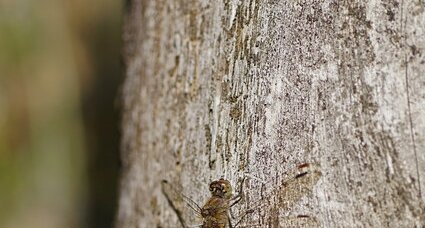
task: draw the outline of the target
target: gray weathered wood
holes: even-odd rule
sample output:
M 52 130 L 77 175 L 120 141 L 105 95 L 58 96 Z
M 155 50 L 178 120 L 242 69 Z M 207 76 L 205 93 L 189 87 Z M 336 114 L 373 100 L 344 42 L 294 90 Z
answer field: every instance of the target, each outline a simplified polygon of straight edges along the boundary
M 249 203 L 261 198 L 270 202 L 267 207 L 246 219 L 245 224 L 277 225 L 279 218 L 289 215 L 305 214 L 316 217 L 322 227 L 421 227 L 425 226 L 425 23 L 425 3 L 421 0 L 400 1 L 322 0 L 313 1 L 279 0 L 222 1 L 192 0 L 134 0 L 128 7 L 124 36 L 125 43 L 124 52 L 127 78 L 123 88 L 122 160 L 123 168 L 117 227 L 178 227 L 178 220 L 160 190 L 160 180 L 166 179 L 183 190 L 185 194 L 201 204 L 208 198 L 208 182 L 223 176 L 236 185 L 245 176 L 245 200 L 235 207 L 235 211 L 243 211 Z M 319 163 L 323 175 L 310 195 L 305 195 L 290 211 L 281 211 L 275 203 L 277 198 L 267 195 L 280 186 L 286 172 L 302 162 Z

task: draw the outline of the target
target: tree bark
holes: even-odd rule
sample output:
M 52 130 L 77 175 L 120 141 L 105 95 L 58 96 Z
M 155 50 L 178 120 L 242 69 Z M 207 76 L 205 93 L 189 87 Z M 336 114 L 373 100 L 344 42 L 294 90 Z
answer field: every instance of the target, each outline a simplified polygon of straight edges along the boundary
M 252 201 L 268 201 L 265 207 L 243 220 L 242 224 L 256 224 L 260 227 L 283 225 L 279 222 L 287 215 L 305 214 L 318 219 L 320 227 L 425 227 L 425 56 L 425 4 L 422 0 L 400 1 L 323 0 L 311 1 L 249 0 L 202 1 L 188 0 L 133 0 L 128 6 L 124 35 L 124 61 L 126 65 L 126 79 L 123 89 L 122 157 L 123 165 L 117 227 L 179 227 L 178 218 L 161 191 L 161 179 L 167 180 L 201 205 L 209 198 L 208 183 L 223 176 L 236 187 L 244 176 L 244 200 L 234 207 L 236 211 L 244 211 Z M 277 197 L 269 195 L 281 186 L 287 172 L 303 162 L 319 164 L 322 176 L 309 194 L 305 195 L 292 207 L 284 211 L 277 204 Z

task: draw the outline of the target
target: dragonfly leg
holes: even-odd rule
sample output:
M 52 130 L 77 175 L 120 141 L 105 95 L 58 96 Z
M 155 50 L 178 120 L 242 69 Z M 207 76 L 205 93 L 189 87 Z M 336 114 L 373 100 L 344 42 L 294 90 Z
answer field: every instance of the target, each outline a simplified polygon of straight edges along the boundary
M 232 207 L 240 201 L 243 197 L 244 196 L 243 191 L 243 186 L 246 178 L 245 175 L 242 179 L 241 183 L 239 187 L 238 194 L 236 196 L 232 197 L 230 205 L 230 207 Z
M 247 215 L 252 213 L 256 210 L 252 209 L 249 209 L 245 211 L 239 218 L 237 222 L 234 227 L 236 227 L 241 223 L 245 216 L 247 216 Z

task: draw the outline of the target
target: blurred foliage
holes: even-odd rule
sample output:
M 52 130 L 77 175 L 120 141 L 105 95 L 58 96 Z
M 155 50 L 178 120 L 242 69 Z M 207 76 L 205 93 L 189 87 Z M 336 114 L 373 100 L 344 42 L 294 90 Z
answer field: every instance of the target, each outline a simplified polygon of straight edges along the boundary
M 114 105 L 117 95 L 117 89 L 122 79 L 120 66 L 121 24 L 122 2 L 112 0 L 74 1 L 58 0 L 0 0 L 0 206 L 0 227 L 44 227 L 112 227 L 116 207 L 119 133 L 119 111 Z

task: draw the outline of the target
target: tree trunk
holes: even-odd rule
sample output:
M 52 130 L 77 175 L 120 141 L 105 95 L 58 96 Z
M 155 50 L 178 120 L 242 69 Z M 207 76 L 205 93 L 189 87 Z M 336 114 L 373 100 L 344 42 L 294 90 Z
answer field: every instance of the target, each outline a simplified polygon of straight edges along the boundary
M 317 219 L 319 227 L 425 227 L 425 55 L 425 4 L 422 0 L 400 1 L 323 0 L 311 1 L 252 0 L 248 1 L 228 0 L 223 1 L 167 0 L 133 0 L 128 6 L 124 37 L 124 58 L 127 78 L 123 88 L 122 160 L 123 168 L 117 227 L 180 227 L 178 217 L 161 190 L 161 180 L 165 179 L 201 205 L 209 198 L 208 183 L 221 177 L 228 179 L 236 188 L 244 177 L 243 187 L 244 199 L 234 207 L 235 213 L 244 211 L 254 202 L 268 201 L 263 207 L 242 220 L 242 224 L 254 224 L 258 227 L 283 226 L 284 216 L 304 214 Z M 272 193 L 279 189 L 288 172 L 298 165 L 306 162 L 320 165 L 322 175 L 310 194 L 306 194 L 286 211 L 279 207 L 278 200 Z

